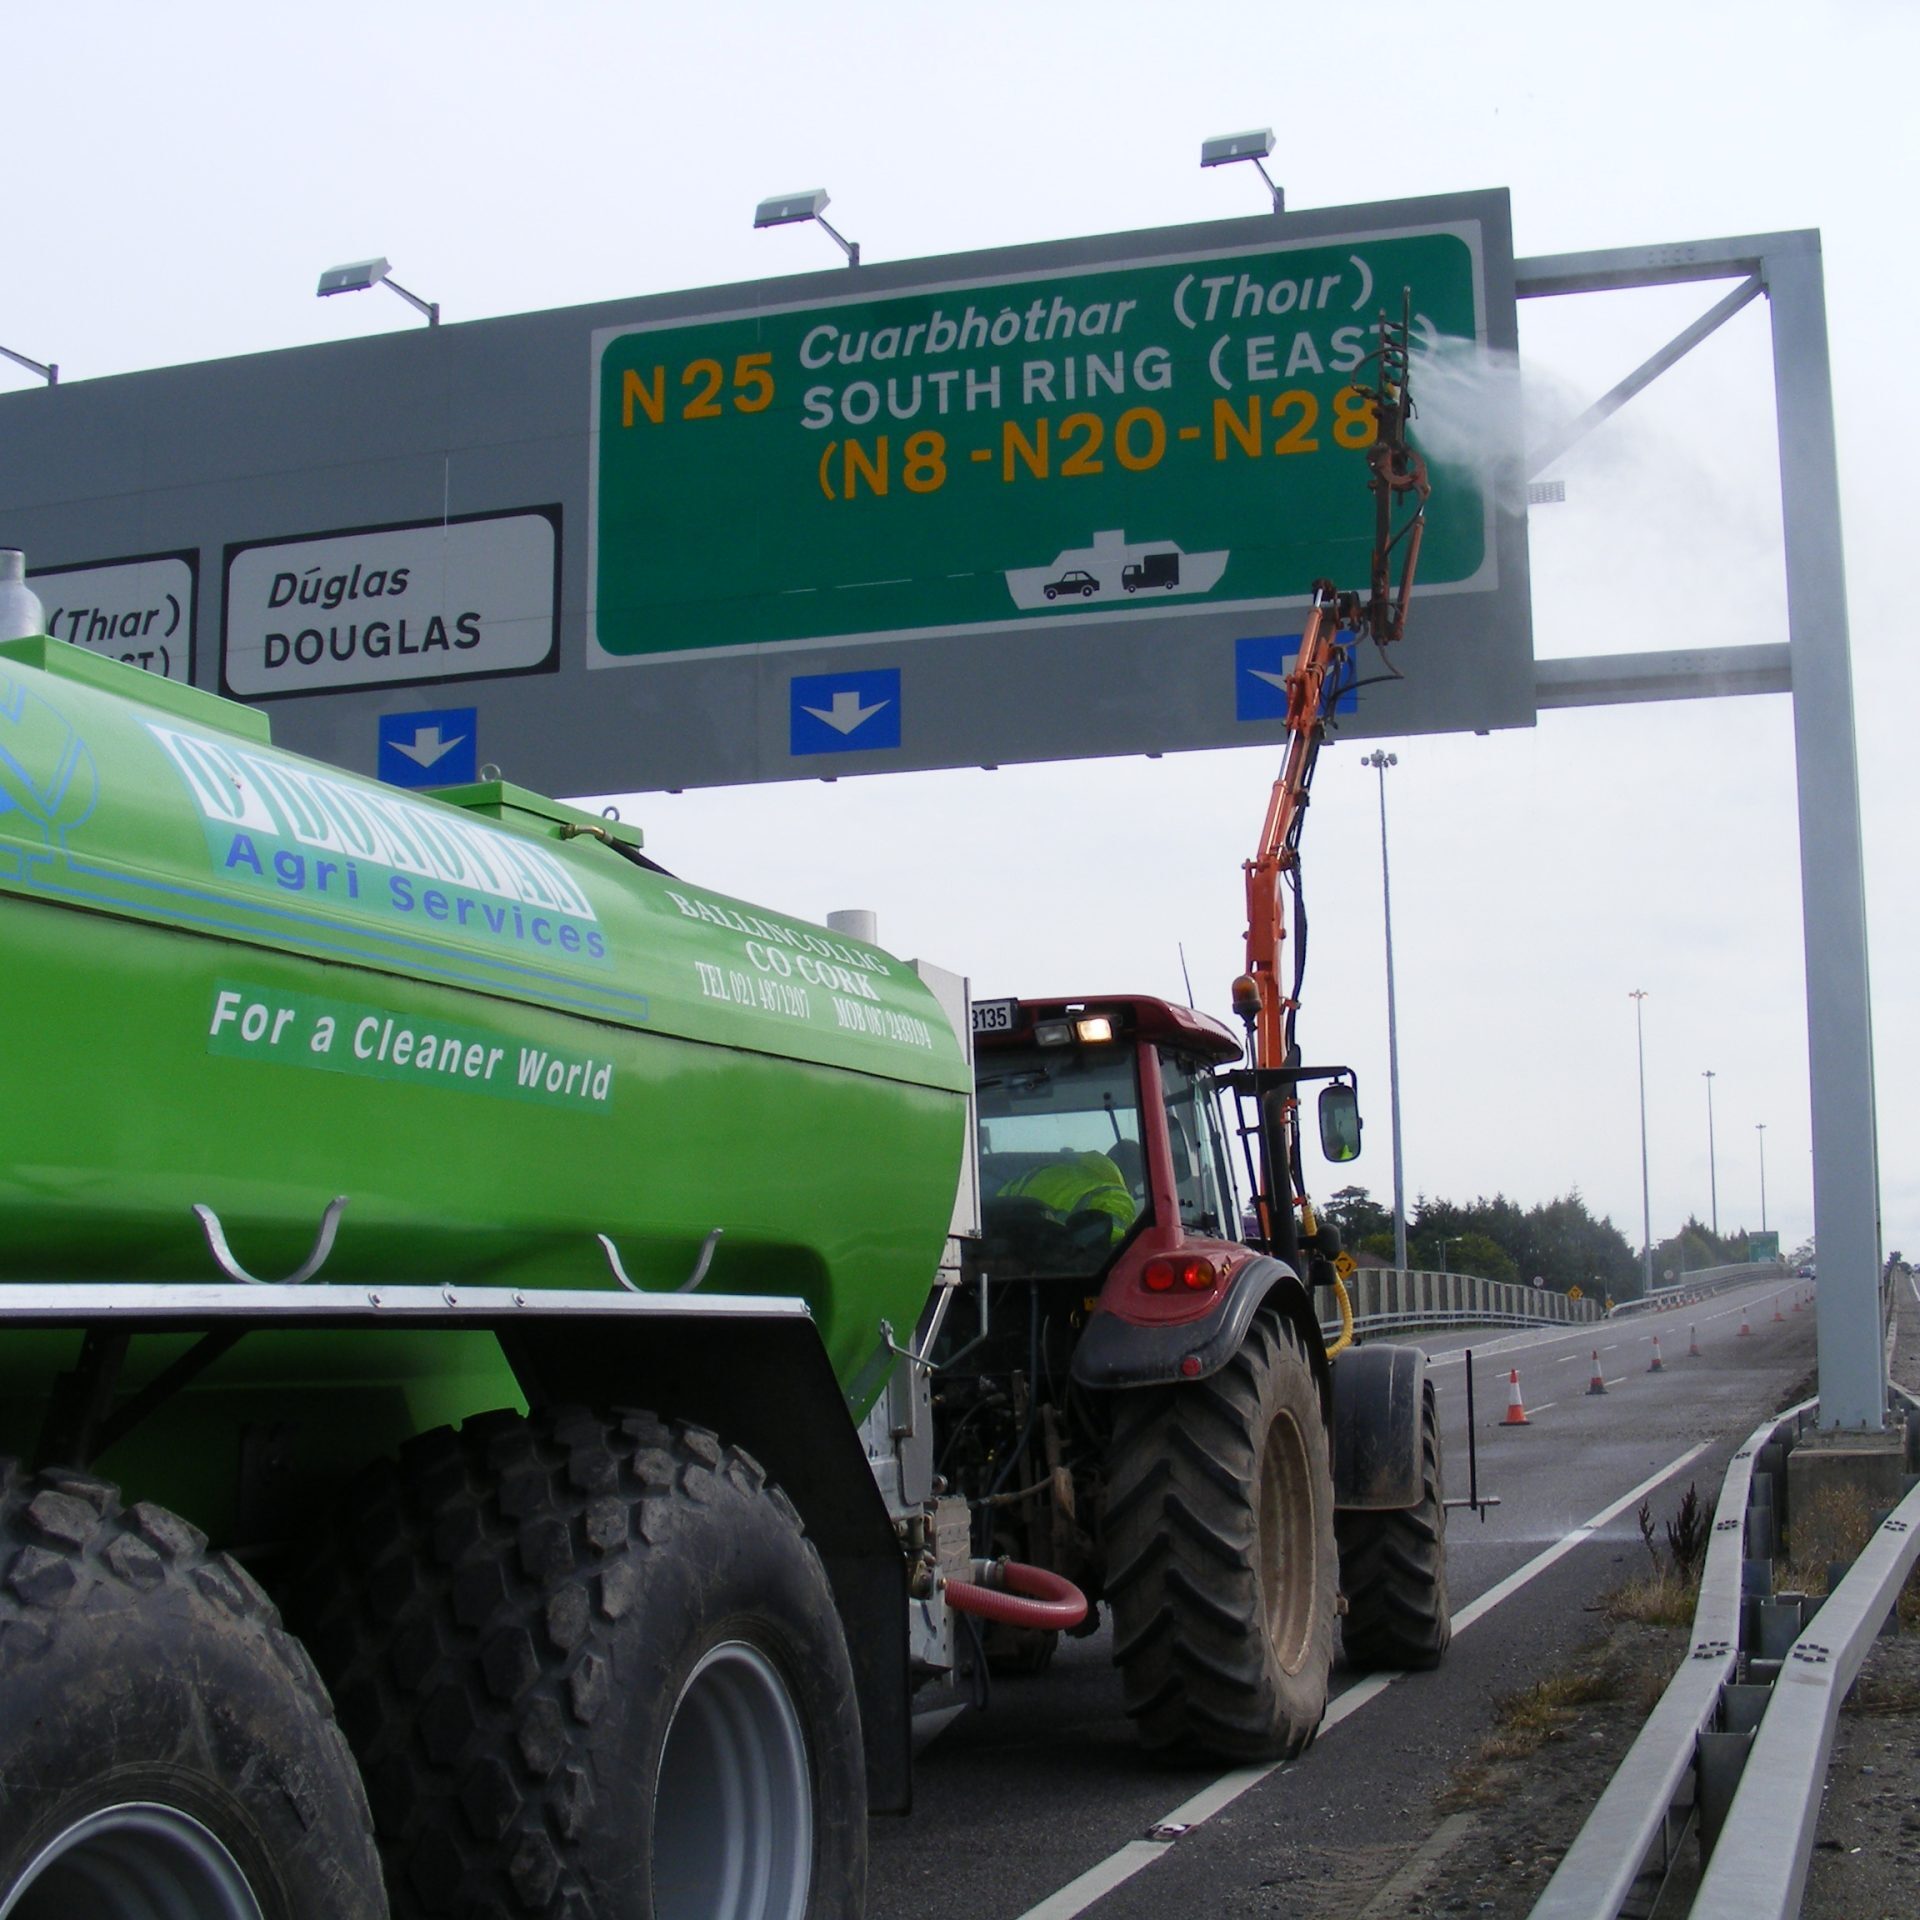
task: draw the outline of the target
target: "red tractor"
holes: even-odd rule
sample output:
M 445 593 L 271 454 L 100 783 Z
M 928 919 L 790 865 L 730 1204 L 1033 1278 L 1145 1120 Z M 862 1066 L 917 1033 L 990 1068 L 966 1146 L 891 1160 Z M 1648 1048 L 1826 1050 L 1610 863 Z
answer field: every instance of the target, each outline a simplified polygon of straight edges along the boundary
M 1358 1152 L 1357 1097 L 1345 1072 L 1231 1073 L 1242 1044 L 1211 1017 L 1144 995 L 1076 1001 L 985 1001 L 974 1008 L 983 1227 L 970 1270 L 945 1316 L 934 1381 L 936 1471 L 978 1514 L 974 1550 L 1058 1571 L 1109 1608 L 1126 1703 L 1147 1744 L 1248 1761 L 1294 1754 L 1310 1740 L 1325 1710 L 1339 1592 L 1345 1591 L 1347 1660 L 1362 1667 L 1433 1665 L 1449 1639 L 1440 1443 L 1424 1356 L 1416 1347 L 1328 1345 L 1315 1310 L 1316 1284 L 1334 1281 L 1338 1236 L 1307 1215 L 1285 1250 L 1248 1224 L 1267 1139 L 1257 1111 L 1305 1078 L 1325 1078 L 1320 1130 L 1332 1159 Z M 982 1650 L 993 1667 L 1036 1670 L 1052 1656 L 1055 1634 L 990 1626 Z

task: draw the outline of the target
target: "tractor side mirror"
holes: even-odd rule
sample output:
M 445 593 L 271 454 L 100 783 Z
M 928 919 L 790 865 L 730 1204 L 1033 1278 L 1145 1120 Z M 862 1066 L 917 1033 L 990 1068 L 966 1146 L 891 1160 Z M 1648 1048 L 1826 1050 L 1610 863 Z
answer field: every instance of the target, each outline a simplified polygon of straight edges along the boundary
M 1323 1153 L 1330 1162 L 1345 1163 L 1357 1159 L 1361 1149 L 1362 1124 L 1356 1088 L 1351 1084 L 1337 1081 L 1323 1088 L 1318 1099 L 1318 1118 Z

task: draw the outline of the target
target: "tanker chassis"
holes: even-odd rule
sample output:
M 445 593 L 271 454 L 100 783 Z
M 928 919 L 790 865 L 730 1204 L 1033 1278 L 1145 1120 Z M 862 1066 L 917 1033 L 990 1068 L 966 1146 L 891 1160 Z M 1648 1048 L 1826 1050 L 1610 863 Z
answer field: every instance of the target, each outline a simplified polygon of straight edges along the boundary
M 983 1122 L 991 1195 L 980 1222 L 964 984 L 855 937 L 727 899 L 655 868 L 632 829 L 497 782 L 411 796 L 275 750 L 258 714 L 43 636 L 16 555 L 0 555 L 0 950 L 10 1090 L 0 1116 L 0 1918 L 420 1915 L 769 1920 L 861 1911 L 868 1814 L 908 1805 L 911 1692 L 974 1652 L 1026 1664 L 1087 1612 L 1074 1573 L 1114 1606 L 1128 1701 L 1152 1742 L 1232 1755 L 1297 1749 L 1317 1725 L 1331 1652 L 1336 1482 L 1352 1656 L 1422 1660 L 1445 1640 L 1437 1446 L 1417 1361 L 1363 1348 L 1328 1367 L 1298 1272 L 1193 1208 L 1173 1079 L 1220 1068 L 1232 1037 L 1153 1002 L 1112 1003 L 1144 1166 L 1119 1243 L 1093 1248 L 1084 1219 L 1016 1205 L 1010 1168 L 1006 1118 Z M 1236 1484 L 1245 1523 L 1224 1588 L 1195 1599 L 1179 1531 L 1194 1474 Z M 1225 1636 L 1289 1683 L 1227 1716 L 1194 1677 Z M 1222 1395 L 1243 1409 L 1239 1440 L 1193 1467 L 1195 1424 Z M 1353 1635 L 1361 1584 L 1382 1621 L 1412 1595 L 1422 1623 Z M 1379 1571 L 1418 1535 L 1414 1573 Z

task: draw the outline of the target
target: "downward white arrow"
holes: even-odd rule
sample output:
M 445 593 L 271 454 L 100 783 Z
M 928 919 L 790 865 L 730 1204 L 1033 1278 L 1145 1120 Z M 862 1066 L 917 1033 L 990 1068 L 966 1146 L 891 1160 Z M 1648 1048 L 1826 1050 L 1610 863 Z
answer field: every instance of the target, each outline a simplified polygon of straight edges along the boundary
M 1291 669 L 1290 665 L 1277 672 L 1272 672 L 1253 669 L 1246 669 L 1251 676 L 1284 692 Z
M 802 710 L 844 735 L 849 734 L 891 702 L 883 699 L 870 706 L 863 706 L 856 690 L 835 691 L 830 708 L 806 707 Z
M 423 768 L 431 767 L 464 741 L 465 735 L 443 740 L 439 728 L 435 726 L 417 729 L 411 744 L 397 739 L 390 743 L 396 751 L 414 761 Z

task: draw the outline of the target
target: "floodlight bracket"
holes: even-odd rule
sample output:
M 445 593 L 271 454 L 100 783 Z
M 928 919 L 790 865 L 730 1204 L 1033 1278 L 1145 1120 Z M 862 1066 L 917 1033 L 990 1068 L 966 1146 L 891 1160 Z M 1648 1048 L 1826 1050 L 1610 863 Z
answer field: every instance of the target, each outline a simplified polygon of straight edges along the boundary
M 0 356 L 43 378 L 49 387 L 58 384 L 59 368 L 57 363 L 43 363 L 0 345 Z

